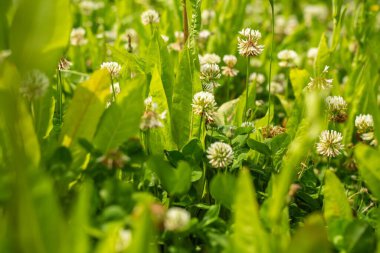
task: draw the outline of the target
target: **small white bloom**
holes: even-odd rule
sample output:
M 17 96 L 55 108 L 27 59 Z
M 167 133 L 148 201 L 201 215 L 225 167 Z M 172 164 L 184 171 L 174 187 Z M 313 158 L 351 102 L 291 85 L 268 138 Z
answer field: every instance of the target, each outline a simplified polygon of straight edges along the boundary
M 208 30 L 201 30 L 199 33 L 199 40 L 201 43 L 205 43 L 211 35 L 211 32 Z
M 327 7 L 323 5 L 306 5 L 304 8 L 304 19 L 307 26 L 313 25 L 312 24 L 313 20 L 315 19 L 320 22 L 322 22 L 326 20 L 328 18 L 329 12 Z
M 338 122 L 344 122 L 347 118 L 347 104 L 343 97 L 339 96 L 330 96 L 326 98 L 326 102 L 330 120 Z
M 76 28 L 73 28 L 71 32 L 70 39 L 70 41 L 71 45 L 76 46 L 81 46 L 87 44 L 88 41 L 87 40 L 85 37 L 86 32 L 84 28 L 80 27 Z
M 357 132 L 360 134 L 369 132 L 373 131 L 374 127 L 374 123 L 373 116 L 370 114 L 364 114 L 366 115 L 361 114 L 357 116 L 356 115 L 355 124 L 356 129 L 357 127 Z
M 254 72 L 255 73 L 253 73 L 249 76 L 249 80 L 250 82 L 254 82 L 255 80 L 256 84 L 263 84 L 265 81 L 265 76 L 263 74 Z
M 209 25 L 211 21 L 215 16 L 215 11 L 213 10 L 203 10 L 201 16 L 203 26 L 204 25 Z
M 375 136 L 374 132 L 367 132 L 369 133 L 364 133 L 360 135 L 360 138 L 364 141 L 368 143 L 369 145 L 373 146 L 377 146 L 378 144 L 378 142 Z
M 221 60 L 220 56 L 217 55 L 213 53 L 211 54 L 208 53 L 202 56 L 199 56 L 199 60 L 201 65 L 208 64 L 218 64 L 222 61 Z
M 280 61 L 279 62 L 279 66 L 284 68 L 297 66 L 296 65 L 296 63 L 298 56 L 298 55 L 295 51 L 291 50 L 283 50 L 279 52 L 277 56 Z
M 223 58 L 224 63 L 228 66 L 222 66 L 222 73 L 224 76 L 233 77 L 237 75 L 238 74 L 238 70 L 234 69 L 234 65 L 235 66 L 237 62 L 237 58 L 233 55 L 225 55 Z
M 250 127 L 254 128 L 255 127 L 254 122 L 248 121 L 246 121 L 242 123 L 241 126 L 242 127 Z
M 206 63 L 206 64 L 201 65 L 200 74 L 200 79 L 201 79 L 204 90 L 212 92 L 214 88 L 218 87 L 220 85 L 217 81 L 221 77 L 219 65 L 215 64 Z
M 229 67 L 231 67 L 231 68 L 235 66 L 237 62 L 237 60 L 236 56 L 232 55 L 225 55 L 223 58 L 224 63 Z
M 162 112 L 163 113 L 158 113 L 158 107 L 157 103 L 153 102 L 153 100 L 151 96 L 147 97 L 144 102 L 145 106 L 145 111 L 141 119 L 140 126 L 140 130 L 144 131 L 155 128 L 160 128 L 164 126 L 162 122 L 162 120 L 166 120 L 166 111 Z
M 91 15 L 93 12 L 104 7 L 104 4 L 100 2 L 86 1 L 82 1 L 79 6 L 82 13 L 87 16 Z
M 132 239 L 132 234 L 131 230 L 129 230 L 121 229 L 119 232 L 119 236 L 116 242 L 115 248 L 116 252 L 123 252 L 131 245 Z
M 287 18 L 284 18 L 286 17 L 280 15 L 276 17 L 276 20 L 275 33 L 281 35 L 289 35 L 293 33 L 296 29 L 298 25 L 298 21 L 296 16 L 291 16 Z
M 160 21 L 159 15 L 156 11 L 151 9 L 152 10 L 148 10 L 142 13 L 141 18 L 143 24 L 146 25 L 157 23 L 161 22 Z
M 234 154 L 231 146 L 225 143 L 221 142 L 216 142 L 212 144 L 211 144 L 209 148 L 207 150 L 207 157 L 209 160 L 210 165 L 214 168 L 225 168 L 231 164 L 233 162 Z
M 307 53 L 307 58 L 314 61 L 315 57 L 316 58 L 318 54 L 318 48 L 310 48 Z
M 186 210 L 182 208 L 176 207 L 171 207 L 166 213 L 164 222 L 164 226 L 166 230 L 171 231 L 180 231 L 182 230 L 189 224 L 191 217 L 190 213 Z
M 308 83 L 307 87 L 309 90 L 314 89 L 325 90 L 331 88 L 332 86 L 333 79 L 328 79 L 325 77 L 328 72 L 329 66 L 325 66 L 324 70 L 323 71 L 319 76 L 312 78 L 310 78 L 310 82 Z
M 206 122 L 212 122 L 214 119 L 214 117 L 216 109 L 216 104 L 214 96 L 212 93 L 203 91 L 195 94 L 192 101 L 192 105 L 193 113 L 199 115 L 203 117 L 208 121 Z
M 72 62 L 69 61 L 65 58 L 61 58 L 58 64 L 58 69 L 61 70 L 66 70 L 71 69 L 69 68 L 73 65 Z
M 258 30 L 254 30 L 249 28 L 245 28 L 239 32 L 238 42 L 238 46 L 239 54 L 246 57 L 260 55 L 263 51 L 265 46 L 258 44 L 258 42 L 261 38 L 261 34 Z
M 326 130 L 321 133 L 321 134 L 319 138 L 319 142 L 317 144 L 317 152 L 321 155 L 329 157 L 335 157 L 342 153 L 340 152 L 343 150 L 344 146 L 342 143 L 343 137 L 341 133 L 333 130 Z
M 29 72 L 28 72 L 22 81 L 21 85 L 20 86 L 20 93 L 25 97 L 30 100 L 34 100 L 39 98 L 43 96 L 46 92 L 49 86 L 49 79 L 44 73 L 39 70 L 33 70 Z
M 163 40 L 163 41 L 167 43 L 169 41 L 169 37 L 165 35 L 161 35 L 161 37 Z
M 101 64 L 101 69 L 106 69 L 110 74 L 112 78 L 117 78 L 119 75 L 122 67 L 121 66 L 121 65 L 116 62 L 105 62 Z

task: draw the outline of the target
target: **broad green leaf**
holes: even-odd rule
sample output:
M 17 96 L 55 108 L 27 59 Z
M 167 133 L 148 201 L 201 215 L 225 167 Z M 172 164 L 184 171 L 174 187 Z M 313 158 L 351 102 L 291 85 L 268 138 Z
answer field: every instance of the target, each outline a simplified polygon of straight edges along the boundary
M 264 143 L 262 143 L 256 140 L 252 139 L 248 139 L 247 142 L 248 146 L 252 149 L 256 151 L 265 155 L 269 156 L 271 155 L 271 151 L 269 147 Z
M 73 98 L 65 115 L 62 130 L 60 136 L 60 142 L 62 145 L 71 149 L 77 162 L 81 162 L 83 158 L 84 152 L 79 146 L 77 142 L 80 139 L 91 140 L 94 136 L 98 122 L 102 115 L 106 107 L 106 101 L 109 97 L 110 91 L 110 80 L 109 73 L 105 70 L 99 70 L 92 75 L 89 79 L 77 87 Z
M 291 242 L 287 251 L 285 252 L 294 253 L 328 253 L 332 251 L 330 244 L 328 240 L 324 222 L 321 216 L 317 214 L 315 214 L 306 218 L 305 225 L 297 230 L 296 231 Z
M 37 135 L 40 140 L 45 139 L 49 134 L 53 127 L 53 121 L 55 101 L 53 98 L 53 93 L 51 89 L 49 89 L 46 94 L 42 97 L 33 102 L 34 116 L 34 120 L 35 130 Z
M 233 229 L 233 233 L 231 237 L 231 245 L 227 252 L 231 252 L 251 253 L 258 252 L 263 253 L 270 252 L 269 247 L 270 247 L 269 243 L 268 236 L 261 223 L 259 215 L 258 205 L 256 199 L 255 191 L 253 188 L 252 181 L 248 170 L 245 169 L 241 171 L 237 181 L 235 202 L 233 208 L 233 218 L 234 222 Z
M 146 81 L 144 76 L 138 76 L 125 83 L 121 82 L 122 87 L 120 95 L 118 94 L 116 103 L 113 103 L 108 110 L 106 110 L 99 124 L 94 140 L 95 146 L 104 152 L 116 148 L 131 137 L 138 135 L 139 131 L 139 127 L 144 108 L 143 98 L 144 88 Z
M 235 190 L 236 184 L 236 178 L 233 176 L 229 174 L 223 174 L 219 173 L 211 180 L 210 187 L 210 193 L 215 200 L 223 205 L 228 208 L 231 208 L 233 204 L 234 197 L 236 192 Z
M 168 191 L 169 194 L 174 195 L 182 195 L 188 192 L 190 188 L 191 184 L 192 170 L 188 163 L 183 161 L 178 161 L 178 167 L 174 168 L 168 163 L 164 161 L 158 157 L 153 157 L 148 161 L 147 165 L 149 169 L 156 173 L 161 182 L 164 189 Z
M 310 76 L 308 72 L 309 71 L 293 68 L 290 71 L 290 78 L 294 93 L 296 99 L 300 99 L 302 94 L 303 89 L 305 88 L 309 81 L 309 78 Z
M 325 34 L 322 34 L 319 45 L 318 49 L 318 53 L 315 61 L 314 68 L 315 75 L 320 75 L 323 71 L 326 65 L 329 65 L 329 61 L 330 53 L 328 46 L 327 41 Z
M 351 220 L 352 218 L 352 211 L 347 198 L 344 187 L 340 181 L 332 171 L 328 170 L 325 173 L 325 183 L 323 192 L 324 194 L 324 216 L 328 224 L 330 220 L 335 218 Z
M 351 253 L 374 252 L 375 252 L 376 248 L 376 233 L 374 229 L 370 225 L 363 221 L 359 220 L 353 220 L 347 227 L 344 236 L 345 246 L 346 252 Z
M 354 153 L 360 175 L 364 180 L 366 184 L 375 196 L 380 199 L 380 152 L 364 144 L 359 144 L 355 149 Z
M 191 124 L 192 108 L 191 104 L 192 104 L 193 95 L 197 92 L 202 90 L 199 77 L 199 71 L 195 69 L 194 64 L 194 60 L 189 49 L 187 47 L 181 52 L 180 57 L 180 61 L 177 72 L 177 76 L 173 90 L 172 109 L 171 115 L 172 127 L 172 132 L 173 138 L 178 147 L 182 147 L 189 140 Z
M 26 0 L 20 0 L 11 26 L 10 39 L 10 47 L 12 51 L 12 57 L 19 68 L 23 71 L 38 68 L 50 74 L 57 68 L 58 61 L 62 54 L 64 49 L 68 43 L 69 37 L 71 30 L 71 13 L 69 0 L 57 0 L 53 1 L 47 0 L 36 0 L 32 1 Z

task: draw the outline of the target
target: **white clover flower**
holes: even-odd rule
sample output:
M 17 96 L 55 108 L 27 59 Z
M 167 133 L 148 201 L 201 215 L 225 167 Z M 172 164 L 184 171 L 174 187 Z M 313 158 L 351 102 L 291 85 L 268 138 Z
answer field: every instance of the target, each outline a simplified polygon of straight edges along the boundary
M 330 120 L 333 121 L 340 122 L 344 122 L 347 118 L 347 104 L 343 97 L 339 96 L 330 96 L 326 98 L 326 102 Z
M 33 70 L 29 72 L 28 72 L 24 78 L 23 79 L 20 86 L 20 93 L 29 100 L 33 100 L 37 99 L 41 97 L 45 94 L 48 89 L 49 85 L 49 79 L 44 73 L 39 70 Z
M 265 76 L 263 74 L 254 72 L 255 73 L 250 74 L 249 79 L 250 82 L 254 82 L 255 80 L 256 84 L 263 84 L 265 81 Z
M 239 32 L 240 36 L 238 38 L 238 46 L 239 54 L 246 57 L 260 55 L 263 51 L 265 46 L 258 44 L 259 39 L 261 39 L 261 34 L 258 30 L 254 30 L 249 28 L 245 28 Z
M 189 224 L 191 217 L 190 213 L 186 210 L 182 208 L 176 207 L 170 207 L 166 213 L 164 222 L 164 226 L 166 230 L 171 231 L 180 231 L 182 230 Z
M 326 65 L 322 73 L 318 76 L 314 78 L 310 78 L 310 82 L 306 85 L 309 90 L 314 89 L 325 90 L 331 88 L 332 86 L 333 79 L 328 79 L 325 77 L 328 72 L 329 67 L 327 66 Z
M 312 61 L 314 61 L 316 58 L 318 54 L 318 48 L 310 48 L 307 53 L 307 58 Z
M 368 143 L 369 145 L 373 146 L 377 146 L 378 144 L 378 142 L 373 131 L 372 132 L 364 133 L 360 135 L 360 138 L 364 141 Z
M 175 51 L 181 51 L 184 45 L 184 33 L 180 31 L 176 31 L 175 33 L 175 37 L 176 39 L 175 43 L 171 43 L 169 46 L 169 48 Z
M 169 37 L 165 35 L 162 34 L 161 37 L 166 44 L 169 40 Z
M 101 65 L 101 69 L 106 69 L 110 74 L 112 78 L 117 78 L 119 75 L 122 67 L 121 66 L 121 65 L 116 62 L 103 62 Z
M 85 38 L 86 32 L 84 28 L 80 27 L 76 28 L 73 28 L 71 32 L 70 39 L 70 41 L 71 45 L 76 46 L 82 46 L 86 44 L 87 44 L 88 40 Z
M 200 74 L 200 79 L 201 79 L 204 90 L 211 92 L 217 87 L 220 85 L 217 81 L 221 77 L 219 65 L 215 64 L 206 63 L 206 64 L 201 65 Z
M 304 18 L 306 25 L 310 26 L 312 23 L 313 19 L 317 19 L 319 22 L 323 22 L 324 21 L 328 18 L 329 12 L 327 7 L 323 5 L 306 5 L 304 8 Z
M 250 121 L 246 121 L 242 123 L 241 126 L 242 127 L 250 127 L 254 128 L 255 127 L 254 122 Z
M 225 143 L 221 142 L 216 142 L 212 144 L 211 144 L 209 148 L 207 150 L 207 157 L 209 160 L 210 165 L 214 168 L 225 168 L 231 164 L 233 162 L 234 154 L 231 146 Z
M 321 134 L 319 138 L 319 142 L 317 144 L 317 152 L 321 155 L 329 157 L 335 157 L 341 154 L 342 149 L 343 150 L 344 146 L 342 143 L 343 137 L 341 133 L 333 130 L 326 130 L 321 133 Z
M 131 42 L 135 42 L 135 44 L 138 40 L 138 35 L 135 29 L 131 28 L 127 28 L 129 29 L 126 29 L 124 33 L 123 33 L 121 38 L 122 38 L 123 41 L 127 41 L 131 40 Z
M 204 25 L 209 25 L 211 20 L 215 17 L 215 11 L 213 10 L 206 10 L 202 11 L 201 17 L 202 23 Z
M 238 74 L 238 70 L 234 69 L 233 67 L 236 65 L 237 59 L 234 55 L 225 55 L 223 58 L 224 63 L 228 66 L 222 66 L 222 73 L 224 76 L 233 77 L 237 75 Z
M 131 230 L 120 229 L 119 234 L 116 242 L 115 249 L 116 252 L 123 252 L 131 245 L 132 239 L 132 234 Z
M 289 18 L 285 18 L 285 17 L 280 15 L 276 17 L 276 20 L 275 33 L 281 35 L 289 35 L 293 33 L 296 29 L 298 25 L 298 21 L 296 17 L 294 16 L 290 16 Z
M 220 56 L 217 55 L 213 53 L 211 54 L 207 53 L 207 54 L 202 55 L 204 56 L 199 56 L 199 60 L 201 65 L 208 64 L 218 64 L 222 61 L 221 60 Z
M 69 68 L 73 65 L 72 62 L 69 61 L 65 58 L 61 58 L 58 64 L 58 69 L 61 70 L 66 70 L 71 69 Z
M 104 4 L 101 2 L 86 1 L 82 1 L 81 3 L 80 1 L 79 7 L 82 13 L 87 16 L 91 15 L 93 12 L 104 7 Z
M 355 127 L 357 128 L 357 132 L 360 134 L 369 132 L 373 131 L 374 127 L 374 123 L 373 116 L 370 114 L 364 114 L 366 115 L 361 114 L 355 117 Z
M 153 102 L 153 100 L 151 96 L 147 97 L 144 102 L 145 106 L 145 110 L 140 123 L 140 128 L 143 132 L 144 131 L 155 128 L 160 128 L 164 126 L 161 120 L 165 120 L 167 112 L 165 111 L 160 114 L 159 112 L 158 114 L 158 108 L 157 103 Z
M 211 36 L 211 32 L 208 30 L 201 30 L 199 33 L 199 40 L 201 43 L 205 43 L 209 38 Z
M 296 66 L 296 62 L 298 58 L 298 54 L 295 51 L 291 50 L 283 50 L 279 52 L 277 56 L 280 61 L 279 62 L 279 66 L 283 68 L 292 67 Z
M 214 117 L 216 109 L 216 104 L 215 99 L 213 94 L 209 92 L 202 91 L 195 94 L 192 101 L 192 105 L 193 113 L 197 115 L 199 115 L 203 117 L 208 121 L 206 122 L 212 122 L 214 119 Z
M 141 18 L 143 24 L 146 25 L 157 23 L 161 22 L 160 21 L 159 15 L 155 10 L 151 9 L 152 10 L 148 10 L 142 13 Z

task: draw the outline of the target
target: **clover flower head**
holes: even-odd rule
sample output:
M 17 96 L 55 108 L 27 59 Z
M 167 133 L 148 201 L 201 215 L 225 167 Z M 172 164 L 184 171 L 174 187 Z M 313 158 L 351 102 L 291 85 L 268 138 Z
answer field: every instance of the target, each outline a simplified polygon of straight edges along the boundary
M 20 86 L 20 93 L 26 98 L 31 101 L 37 99 L 41 97 L 45 94 L 48 89 L 49 85 L 49 79 L 44 73 L 39 70 L 35 69 L 36 70 L 29 71 L 23 79 Z
M 202 23 L 203 25 L 207 25 L 211 23 L 210 22 L 215 16 L 215 11 L 213 10 L 204 10 L 203 12 L 202 10 L 201 17 Z
M 329 117 L 331 121 L 340 122 L 344 122 L 347 118 L 347 104 L 343 97 L 339 96 L 330 96 L 326 98 L 327 109 L 329 114 Z
M 259 44 L 258 42 L 261 38 L 261 34 L 258 30 L 254 30 L 249 28 L 245 28 L 239 32 L 238 43 L 238 48 L 239 54 L 245 57 L 253 56 L 257 56 L 261 54 L 264 50 L 264 46 Z
M 255 73 L 250 74 L 249 79 L 250 82 L 254 82 L 255 80 L 256 84 L 263 84 L 265 81 L 265 76 L 263 74 L 254 72 Z
M 159 15 L 155 10 L 151 9 L 142 13 L 141 18 L 143 24 L 146 25 L 157 23 L 161 22 L 160 21 Z
M 214 168 L 225 168 L 231 164 L 233 162 L 234 154 L 231 146 L 225 143 L 221 142 L 216 142 L 212 144 L 211 144 L 209 148 L 207 150 L 207 157 L 209 160 L 210 165 Z
M 319 141 L 316 146 L 317 152 L 321 155 L 329 157 L 335 157 L 341 154 L 342 150 L 343 150 L 344 146 L 342 143 L 343 137 L 341 133 L 333 130 L 325 130 L 320 134 Z
M 246 121 L 242 123 L 241 126 L 242 127 L 250 127 L 254 128 L 255 127 L 254 122 L 250 121 Z
M 205 54 L 203 56 L 199 56 L 199 60 L 201 65 L 208 64 L 219 64 L 221 62 L 221 58 L 217 54 L 211 53 L 212 54 L 209 53 Z
M 369 132 L 373 131 L 374 127 L 374 123 L 373 116 L 370 114 L 361 114 L 355 117 L 355 127 L 357 128 L 357 132 L 360 134 Z
M 69 68 L 73 65 L 72 62 L 69 61 L 65 58 L 61 58 L 58 64 L 58 69 L 61 70 L 66 70 L 71 69 Z
M 118 238 L 116 242 L 115 249 L 116 252 L 123 252 L 131 245 L 132 239 L 132 234 L 131 230 L 127 229 L 121 229 L 119 232 Z
M 325 77 L 328 72 L 329 66 L 325 66 L 324 70 L 322 72 L 319 76 L 312 78 L 310 78 L 310 82 L 307 84 L 307 88 L 310 90 L 316 89 L 319 90 L 325 90 L 331 88 L 332 86 L 333 79 L 328 79 Z
M 296 66 L 296 63 L 295 63 L 298 57 L 298 54 L 293 50 L 287 50 L 287 49 L 279 52 L 277 56 L 280 61 L 279 62 L 279 66 L 283 68 L 293 67 Z
M 104 7 L 104 4 L 100 2 L 88 1 L 81 1 L 79 7 L 82 13 L 87 16 L 91 15 L 93 12 Z
M 192 105 L 193 113 L 197 115 L 199 115 L 203 117 L 208 121 L 206 122 L 212 122 L 214 119 L 214 117 L 216 109 L 216 104 L 215 99 L 213 94 L 209 92 L 202 91 L 195 94 L 192 101 Z
M 182 230 L 189 224 L 191 217 L 190 213 L 186 210 L 182 208 L 176 207 L 170 207 L 166 213 L 164 222 L 164 226 L 166 230 L 171 231 L 180 231 Z
M 87 44 L 88 40 L 85 38 L 86 32 L 84 28 L 80 27 L 76 28 L 73 28 L 70 35 L 70 41 L 71 45 L 76 46 L 82 46 L 86 44 Z
M 213 89 L 219 86 L 219 83 L 216 81 L 219 80 L 221 76 L 220 71 L 220 69 L 218 65 L 214 63 L 207 63 L 202 65 L 201 64 L 200 74 L 200 78 L 204 89 L 211 92 L 214 90 Z
M 236 56 L 232 55 L 225 55 L 223 58 L 224 63 L 228 66 L 222 66 L 222 73 L 224 76 L 233 77 L 237 75 L 238 74 L 238 70 L 234 69 L 235 64 L 236 66 L 237 60 Z
M 367 143 L 372 146 L 377 146 L 378 144 L 378 142 L 375 136 L 375 134 L 372 130 L 371 132 L 361 134 L 360 137 L 361 139 Z
M 283 127 L 277 125 L 275 126 L 270 125 L 272 126 L 263 127 L 262 130 L 262 134 L 264 138 L 272 138 L 276 136 L 286 132 L 286 129 Z
M 313 60 L 317 57 L 318 53 L 318 48 L 310 48 L 307 53 L 307 58 L 311 60 Z
M 153 102 L 153 98 L 150 96 L 144 100 L 145 108 L 145 110 L 140 123 L 140 129 L 143 131 L 150 130 L 148 129 L 160 128 L 164 126 L 161 120 L 165 120 L 167 112 L 165 111 L 161 113 L 158 112 L 158 107 L 157 103 Z
M 119 76 L 121 69 L 122 68 L 120 64 L 116 62 L 103 62 L 101 65 L 101 69 L 106 69 L 108 71 L 112 78 L 117 78 Z
M 211 35 L 211 32 L 210 31 L 205 29 L 206 30 L 201 30 L 199 33 L 199 40 L 201 43 L 205 43 Z

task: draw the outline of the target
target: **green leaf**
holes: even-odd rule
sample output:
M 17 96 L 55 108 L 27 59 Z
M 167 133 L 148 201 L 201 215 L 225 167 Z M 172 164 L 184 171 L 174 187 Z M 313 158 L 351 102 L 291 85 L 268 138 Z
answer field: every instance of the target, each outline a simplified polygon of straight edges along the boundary
M 80 162 L 84 154 L 77 142 L 80 139 L 92 140 L 94 136 L 98 122 L 106 107 L 106 101 L 110 93 L 110 80 L 109 73 L 105 70 L 99 70 L 92 75 L 89 79 L 77 87 L 74 96 L 66 113 L 60 137 L 60 143 L 66 147 L 70 147 L 71 151 L 75 154 L 74 157 Z
M 245 169 L 241 171 L 237 181 L 236 194 L 234 205 L 233 214 L 234 225 L 233 226 L 234 230 L 231 239 L 231 245 L 227 252 L 253 253 L 257 252 L 264 253 L 270 252 L 269 247 L 268 235 L 265 231 L 261 223 L 259 215 L 258 205 L 249 172 Z
M 290 78 L 294 93 L 296 99 L 300 99 L 304 88 L 308 84 L 310 75 L 307 70 L 295 69 L 297 68 L 292 68 L 290 71 Z
M 221 203 L 223 205 L 228 208 L 232 207 L 235 194 L 236 182 L 236 178 L 233 176 L 229 174 L 225 174 L 217 173 L 219 174 L 215 175 L 211 181 L 210 186 L 210 192 L 212 196 L 216 201 Z
M 125 83 L 121 82 L 121 92 L 117 97 L 117 102 L 112 104 L 108 110 L 106 110 L 99 124 L 94 140 L 94 145 L 103 152 L 116 148 L 131 137 L 138 135 L 140 122 L 144 107 L 143 97 L 144 89 L 142 89 L 146 83 L 145 76 L 139 75 Z
M 315 214 L 306 218 L 304 227 L 299 228 L 295 233 L 287 251 L 287 252 L 292 253 L 328 253 L 332 251 L 330 244 L 328 240 L 324 222 L 320 215 Z
M 319 45 L 318 49 L 318 53 L 315 61 L 314 66 L 315 75 L 320 75 L 323 71 L 326 65 L 329 65 L 329 61 L 330 53 L 328 46 L 327 41 L 325 34 L 322 34 Z
M 10 46 L 12 53 L 12 57 L 19 68 L 23 71 L 38 68 L 50 74 L 57 68 L 58 61 L 62 54 L 64 49 L 68 43 L 72 25 L 70 5 L 70 0 L 58 0 L 54 1 L 46 0 L 38 0 L 32 1 L 26 0 L 22 0 L 18 2 L 18 7 L 14 16 L 10 34 Z
M 355 147 L 354 155 L 357 162 L 359 172 L 361 176 L 364 180 L 366 184 L 374 195 L 380 200 L 380 152 L 364 144 L 360 144 Z
M 33 102 L 34 110 L 34 120 L 35 130 L 38 137 L 41 140 L 47 137 L 52 129 L 53 127 L 53 121 L 55 101 L 53 97 L 53 93 L 51 89 L 49 89 L 47 93 L 42 97 Z
M 171 116 L 172 124 L 172 130 L 173 138 L 178 147 L 182 147 L 188 141 L 190 136 L 190 132 L 192 115 L 192 105 L 191 107 L 193 96 L 194 94 L 202 90 L 199 77 L 199 72 L 195 69 L 194 64 L 194 60 L 189 49 L 186 46 L 180 55 L 180 61 L 177 72 L 177 76 L 174 87 L 173 91 L 172 108 Z
M 186 194 L 189 190 L 191 185 L 192 177 L 192 170 L 188 163 L 181 161 L 178 162 L 178 167 L 174 168 L 168 163 L 164 161 L 158 157 L 153 157 L 148 160 L 147 165 L 148 168 L 157 174 L 158 178 L 159 178 L 164 189 L 168 191 L 169 194 L 174 195 L 181 195 Z
M 346 252 L 351 253 L 374 252 L 375 252 L 376 248 L 376 234 L 374 229 L 365 222 L 360 220 L 354 220 L 346 229 L 344 236 L 345 246 Z
M 268 156 L 270 156 L 272 152 L 271 151 L 269 147 L 265 144 L 260 142 L 253 139 L 248 139 L 247 142 L 248 146 L 252 149 L 258 151 L 258 152 Z
M 352 211 L 347 199 L 344 188 L 340 181 L 332 171 L 328 170 L 325 173 L 325 184 L 323 192 L 324 194 L 324 216 L 327 222 L 334 218 L 340 218 L 349 220 L 353 218 L 352 215 Z

